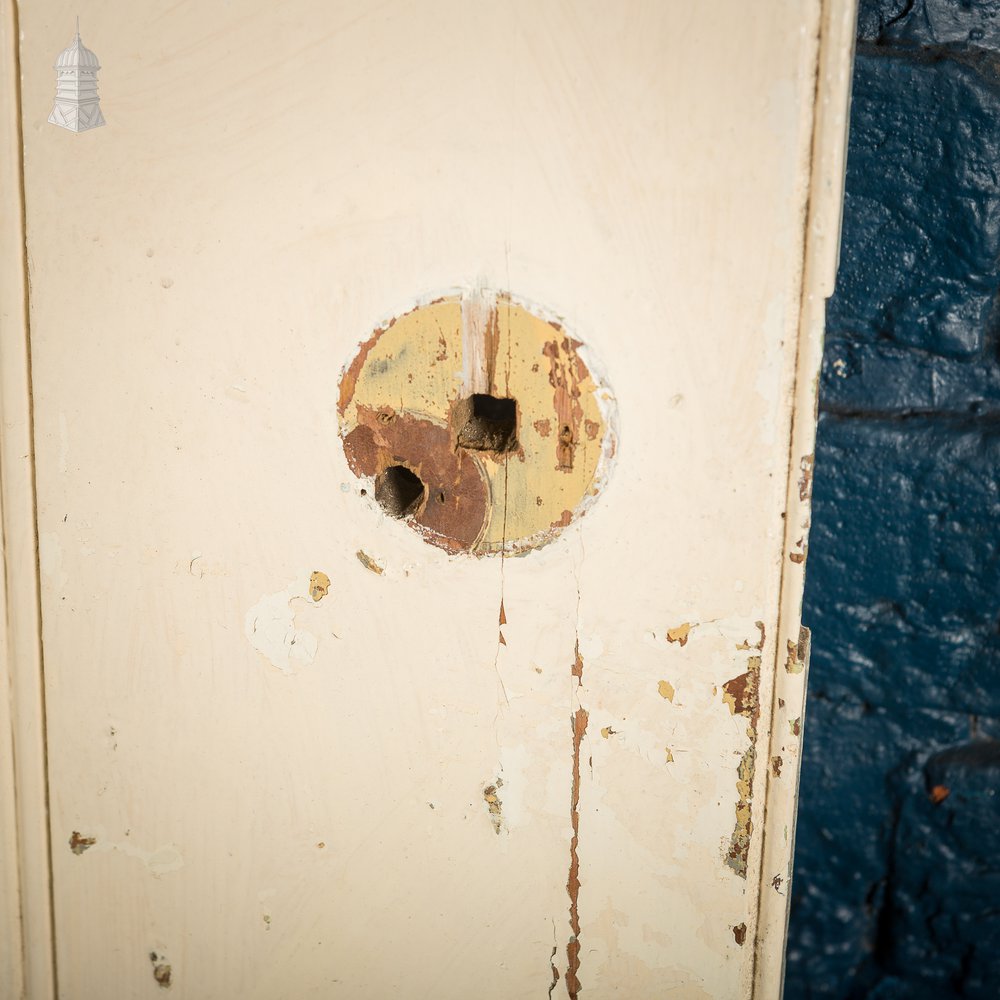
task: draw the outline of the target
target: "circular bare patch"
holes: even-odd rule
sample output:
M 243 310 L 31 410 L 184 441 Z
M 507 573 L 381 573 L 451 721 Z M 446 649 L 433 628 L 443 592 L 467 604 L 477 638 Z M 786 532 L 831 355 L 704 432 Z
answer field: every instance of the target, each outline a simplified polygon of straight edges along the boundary
M 586 510 L 604 487 L 615 451 L 614 399 L 586 359 L 586 348 L 559 323 L 501 293 L 480 290 L 437 298 L 396 318 L 366 339 L 341 376 L 339 402 L 341 436 L 348 463 L 354 474 L 373 483 L 368 491 L 390 516 L 402 518 L 431 543 L 452 552 L 517 554 L 545 544 Z

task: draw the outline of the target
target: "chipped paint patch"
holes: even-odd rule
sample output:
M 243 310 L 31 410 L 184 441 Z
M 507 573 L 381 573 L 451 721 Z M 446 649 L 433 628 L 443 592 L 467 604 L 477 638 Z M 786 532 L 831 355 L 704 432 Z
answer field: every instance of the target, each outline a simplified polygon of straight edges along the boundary
M 569 913 L 571 934 L 566 949 L 567 956 L 566 987 L 570 1000 L 577 1000 L 582 987 L 579 978 L 581 944 L 579 940 L 581 927 L 579 915 L 579 859 L 581 758 L 582 744 L 587 732 L 589 713 L 579 704 L 571 719 L 572 749 L 571 807 L 570 811 L 572 831 L 570 847 L 570 860 L 567 889 L 570 901 Z M 576 687 L 577 693 L 582 685 L 584 665 L 577 639 L 571 674 L 577 681 Z
M 172 983 L 172 967 L 163 955 L 153 951 L 149 956 L 152 967 L 152 971 L 154 979 L 160 988 L 166 989 L 170 987 Z
M 76 855 L 81 855 L 96 843 L 96 838 L 83 836 L 77 831 L 73 831 L 68 843 L 71 851 Z
M 756 725 L 759 712 L 759 681 L 761 662 L 761 656 L 753 656 L 748 659 L 748 671 L 726 682 L 723 686 L 722 699 L 733 715 L 740 715 L 751 720 L 751 725 L 748 729 L 748 735 L 753 740 L 756 736 Z
M 749 849 L 753 830 L 752 813 L 752 787 L 755 768 L 756 751 L 754 746 L 750 746 L 743 755 L 739 764 L 737 782 L 738 800 L 736 804 L 736 821 L 726 858 L 727 865 L 741 878 L 747 879 Z
M 357 550 L 356 556 L 361 565 L 370 571 L 380 576 L 384 574 L 384 567 L 362 550 Z
M 677 643 L 682 647 L 687 644 L 690 632 L 697 625 L 690 623 L 684 623 L 666 631 L 666 641 L 669 643 Z
M 325 596 L 329 593 L 331 582 L 327 574 L 320 571 L 315 571 L 311 574 L 309 588 L 309 593 L 312 600 L 318 603 Z
M 674 687 L 667 680 L 660 680 L 658 684 L 658 692 L 661 697 L 668 701 L 672 702 L 674 697 L 675 691 Z
M 798 717 L 789 721 L 789 728 L 792 735 L 798 737 L 801 732 L 801 717 Z
M 735 943 L 741 947 L 746 942 L 747 926 L 745 922 L 743 922 L 732 927 Z
M 665 762 L 670 763 L 674 762 L 674 757 L 670 748 L 668 747 L 664 747 L 665 755 Z
M 812 488 L 814 465 L 814 452 L 802 457 L 800 461 L 800 476 L 798 484 L 799 499 L 802 503 L 810 500 L 812 495 Z
M 302 600 L 314 605 L 323 595 L 313 598 L 313 581 L 311 577 L 290 584 L 285 589 L 263 597 L 245 615 L 245 634 L 252 647 L 267 659 L 270 664 L 286 674 L 293 674 L 297 668 L 310 664 L 315 657 L 318 647 L 318 640 L 310 631 L 295 627 L 295 612 L 292 605 L 295 600 Z
M 756 758 L 755 748 L 760 710 L 759 692 L 760 686 L 761 656 L 757 654 L 748 658 L 748 670 L 724 684 L 722 697 L 733 716 L 738 715 L 748 720 L 746 732 L 749 744 L 740 761 L 737 771 L 737 787 L 736 818 L 725 860 L 727 865 L 740 877 L 746 879 L 750 844 L 753 830 L 752 811 L 753 786 Z M 761 627 L 761 645 L 763 645 L 763 627 Z
M 785 664 L 785 669 L 788 674 L 798 674 L 803 672 L 805 664 L 799 657 L 798 652 L 798 646 L 791 640 L 787 640 L 787 654 Z
M 496 834 L 499 835 L 503 825 L 502 804 L 498 794 L 503 785 L 502 779 L 498 778 L 495 784 L 491 784 L 483 789 L 483 798 L 487 806 L 490 818 Z
M 783 765 L 783 759 L 779 754 L 771 757 L 771 767 L 772 773 L 775 778 L 779 778 L 781 774 L 781 770 Z

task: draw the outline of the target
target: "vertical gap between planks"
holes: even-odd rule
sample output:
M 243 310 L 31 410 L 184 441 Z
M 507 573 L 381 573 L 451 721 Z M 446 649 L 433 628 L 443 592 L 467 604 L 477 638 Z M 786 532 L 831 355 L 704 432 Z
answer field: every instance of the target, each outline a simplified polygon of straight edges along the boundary
M 48 781 L 48 769 L 43 666 L 29 326 L 29 289 L 21 100 L 20 21 L 17 0 L 3 0 L 1 29 L 5 61 L 5 98 L 0 139 L 3 207 L 10 222 L 3 228 L 0 273 L 0 485 L 3 545 L 5 665 L 10 686 L 10 730 L 15 818 L 22 982 L 19 989 L 30 1000 L 51 1000 L 57 995 Z

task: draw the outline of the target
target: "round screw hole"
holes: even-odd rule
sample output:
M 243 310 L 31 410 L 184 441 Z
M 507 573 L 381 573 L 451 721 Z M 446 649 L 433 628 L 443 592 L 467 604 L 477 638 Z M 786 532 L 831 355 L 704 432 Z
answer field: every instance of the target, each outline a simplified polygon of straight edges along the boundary
M 375 479 L 375 498 L 389 516 L 396 518 L 403 518 L 417 510 L 424 498 L 426 490 L 423 481 L 409 469 L 401 465 L 396 465 L 388 468 Z

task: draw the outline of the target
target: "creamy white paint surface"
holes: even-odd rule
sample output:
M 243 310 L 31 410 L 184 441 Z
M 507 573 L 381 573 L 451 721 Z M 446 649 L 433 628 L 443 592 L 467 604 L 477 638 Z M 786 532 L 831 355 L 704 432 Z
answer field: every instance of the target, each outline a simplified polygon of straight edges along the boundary
M 580 981 L 584 997 L 751 996 L 772 688 L 792 618 L 779 619 L 792 409 L 796 371 L 820 4 L 789 0 L 747 4 L 394 2 L 92 3 L 82 33 L 101 59 L 100 94 L 108 127 L 76 136 L 46 124 L 56 54 L 76 12 L 60 0 L 21 9 L 25 165 L 56 945 L 60 989 L 75 998 L 153 995 L 151 951 L 171 956 L 173 998 L 525 998 L 567 994 L 574 711 L 590 715 L 579 750 Z M 620 440 L 612 476 L 586 516 L 544 549 L 507 561 L 446 556 L 362 497 L 337 439 L 338 374 L 376 323 L 437 288 L 501 287 L 558 312 L 602 360 L 617 400 Z M 721 685 L 745 670 L 765 622 L 753 837 L 746 880 L 725 864 L 748 725 L 722 702 Z M 499 834 L 483 793 L 501 778 Z M 333 581 L 321 602 L 308 597 L 313 569 Z M 74 829 L 97 843 L 79 856 L 66 846 Z M 666 642 L 666 631 L 693 622 L 686 645 Z

